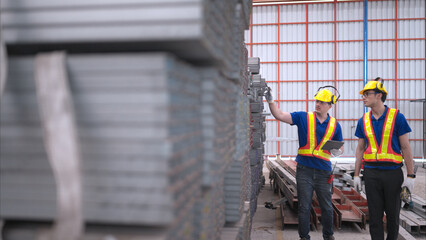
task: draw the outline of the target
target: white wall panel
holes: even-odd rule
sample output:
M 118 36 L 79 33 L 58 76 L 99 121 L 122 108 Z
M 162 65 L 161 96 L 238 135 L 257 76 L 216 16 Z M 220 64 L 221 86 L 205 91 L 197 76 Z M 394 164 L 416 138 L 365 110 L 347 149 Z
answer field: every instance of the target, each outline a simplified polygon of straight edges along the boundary
M 398 61 L 398 78 L 405 79 L 415 78 L 420 79 L 425 78 L 426 74 L 425 70 L 426 62 L 425 60 L 406 60 L 404 61 Z
M 280 85 L 281 100 L 302 100 L 306 99 L 306 83 L 302 82 L 281 82 Z M 298 109 L 290 105 L 294 104 L 296 104 L 296 102 L 289 102 L 287 107 L 295 111 Z
M 334 43 L 312 43 L 308 44 L 308 56 L 309 60 L 334 60 Z
M 330 80 L 334 79 L 334 63 L 330 62 L 315 62 L 313 63 L 309 63 L 308 66 L 308 79 L 311 80 Z
M 395 57 L 395 41 L 372 41 L 368 42 L 368 59 L 394 59 Z M 362 58 L 363 60 L 363 55 Z
M 380 76 L 385 79 L 394 79 L 395 77 L 395 65 L 394 61 L 369 61 L 367 65 L 368 65 L 368 73 L 367 78 L 370 79 L 374 79 L 379 76 Z
M 309 24 L 308 27 L 308 40 L 311 41 L 330 41 L 334 40 L 334 24 L 330 23 L 320 23 L 318 24 Z
M 398 98 L 405 99 L 412 99 L 412 96 L 416 96 L 416 98 L 423 99 L 425 98 L 425 89 L 426 91 L 425 81 L 421 80 L 407 80 L 403 81 L 398 81 Z M 421 118 L 422 115 L 421 111 L 414 114 L 418 115 L 417 116 L 417 118 Z M 415 105 L 414 102 L 413 105 Z
M 362 101 L 341 101 L 337 102 L 336 106 L 337 118 L 342 119 L 358 119 L 363 116 L 364 110 L 364 106 Z M 350 138 L 350 136 L 346 136 L 346 138 Z
M 253 24 L 266 23 L 275 23 L 278 21 L 277 16 L 277 7 L 275 6 L 259 6 L 257 7 L 253 7 L 252 14 L 252 18 Z
M 306 44 L 305 44 L 299 43 L 301 44 L 281 44 L 280 47 L 280 61 L 305 61 L 306 59 Z
M 368 24 L 368 39 L 390 39 L 395 38 L 395 23 L 392 21 L 369 21 Z
M 363 19 L 364 13 L 363 8 L 364 10 L 363 3 L 364 2 L 349 2 L 347 3 L 341 3 L 337 4 L 337 19 L 338 21 L 345 20 L 358 20 Z
M 338 62 L 337 65 L 337 79 L 363 79 L 364 67 L 363 62 L 359 61 L 355 62 Z
M 278 46 L 275 44 L 268 44 L 266 45 L 254 45 L 253 48 L 253 56 L 259 57 L 262 63 L 263 62 L 267 62 L 276 61 L 278 60 L 278 55 L 277 57 L 278 51 Z
M 418 156 L 419 157 L 424 156 L 426 155 L 422 155 L 423 150 L 421 149 L 423 149 L 423 145 L 422 141 L 408 141 L 410 142 L 410 146 L 412 149 L 413 154 L 414 152 L 414 156 Z M 413 133 L 410 133 L 409 136 L 409 138 L 414 138 L 410 135 Z
M 425 46 L 425 40 L 404 40 L 402 41 L 398 41 L 398 58 L 425 58 L 426 51 Z
M 267 63 L 269 64 L 261 64 L 260 69 L 260 73 L 262 78 L 265 78 L 266 81 L 270 81 L 272 80 L 276 81 L 278 79 L 277 76 L 277 64 L 273 64 Z M 261 60 L 262 62 L 262 59 Z M 269 87 L 269 84 L 268 85 Z
M 283 63 L 285 64 L 280 64 L 280 80 L 286 81 L 287 80 L 305 80 L 306 78 L 306 64 L 304 63 Z
M 337 35 L 337 40 L 363 40 L 363 23 L 361 22 L 345 22 L 343 23 L 337 23 Z
M 394 0 L 391 0 L 387 1 L 369 1 L 368 4 L 368 19 L 386 19 L 395 18 L 395 2 Z M 362 5 L 362 9 L 364 7 L 363 3 Z
M 425 7 L 426 1 L 422 0 L 399 0 L 398 3 L 398 17 L 401 18 L 418 18 L 425 17 Z
M 422 112 L 423 104 L 420 102 L 400 101 L 399 101 L 398 105 L 398 109 L 403 113 L 406 118 L 411 119 L 422 119 L 423 117 L 423 110 Z M 419 121 L 411 121 L 411 124 L 419 123 L 421 128 L 421 122 Z M 419 131 L 419 136 L 421 136 L 416 138 L 421 138 L 422 131 Z M 418 129 L 422 129 L 420 128 L 415 128 Z
M 295 42 L 306 41 L 306 25 L 302 24 L 292 24 L 288 25 L 280 25 L 280 41 L 283 42 Z
M 253 43 L 258 43 L 273 42 L 277 42 L 277 26 L 269 25 L 265 25 L 267 26 L 253 26 Z
M 337 82 L 337 86 L 336 86 L 341 95 L 340 100 L 346 99 L 350 99 L 352 100 L 354 99 L 359 100 L 357 99 L 361 100 L 361 96 L 359 93 L 359 92 L 363 87 L 364 83 L 360 81 L 345 81 L 343 82 Z M 340 101 L 338 105 L 343 104 L 343 101 Z M 352 117 L 347 117 L 350 118 L 354 118 Z
M 296 5 L 281 5 L 280 8 L 280 22 L 286 23 L 286 22 L 290 23 L 295 22 L 305 22 L 306 20 L 306 10 L 305 5 L 298 4 Z
M 334 19 L 334 4 L 310 4 L 312 5 L 308 5 L 308 21 L 312 22 L 319 21 L 333 21 Z
M 337 44 L 337 60 L 360 59 L 363 59 L 364 51 L 364 49 L 363 42 L 340 42 L 338 43 Z
M 276 121 L 267 121 L 266 124 L 266 128 L 265 135 L 266 133 L 265 150 L 265 154 L 272 155 L 278 153 L 278 148 L 276 142 L 277 142 L 276 137 L 277 139 L 278 127 L 278 122 Z
M 407 21 L 402 21 L 398 22 L 398 37 L 401 38 L 424 38 L 425 36 L 425 21 L 423 20 L 405 20 Z

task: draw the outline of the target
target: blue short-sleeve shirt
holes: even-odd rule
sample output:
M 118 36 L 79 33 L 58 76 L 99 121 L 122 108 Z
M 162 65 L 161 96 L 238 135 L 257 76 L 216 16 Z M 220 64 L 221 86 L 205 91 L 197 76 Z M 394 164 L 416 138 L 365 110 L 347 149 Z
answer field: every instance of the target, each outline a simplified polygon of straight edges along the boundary
M 392 148 L 394 152 L 400 154 L 401 152 L 401 146 L 398 137 L 403 135 L 412 131 L 404 115 L 398 111 L 397 115 L 395 119 L 394 132 L 392 138 Z M 377 143 L 380 147 L 381 142 L 383 126 L 385 121 L 387 110 L 388 112 L 388 108 L 385 104 L 386 109 L 382 116 L 377 119 L 371 114 L 371 120 L 374 132 L 376 136 Z M 356 129 L 355 136 L 359 138 L 364 138 L 366 142 L 366 147 L 368 147 L 368 140 L 364 132 L 363 118 L 361 117 L 358 121 L 357 127 Z M 373 165 L 375 166 L 365 164 L 364 167 L 367 168 L 392 169 L 401 167 L 401 165 L 389 164 L 383 164 L 387 166 Z
M 291 115 L 293 123 L 292 125 L 296 125 L 298 127 L 299 147 L 304 147 L 307 143 L 308 126 L 307 117 L 307 112 L 292 112 Z M 325 161 L 322 159 L 314 157 L 297 155 L 296 160 L 297 163 L 305 166 L 317 169 L 330 171 L 332 170 L 330 161 Z M 327 119 L 321 124 L 317 118 L 316 121 L 316 133 L 317 143 L 319 144 L 324 136 L 329 122 L 330 116 L 328 115 Z M 343 141 L 342 132 L 340 124 L 337 121 L 335 133 L 332 139 L 338 141 Z

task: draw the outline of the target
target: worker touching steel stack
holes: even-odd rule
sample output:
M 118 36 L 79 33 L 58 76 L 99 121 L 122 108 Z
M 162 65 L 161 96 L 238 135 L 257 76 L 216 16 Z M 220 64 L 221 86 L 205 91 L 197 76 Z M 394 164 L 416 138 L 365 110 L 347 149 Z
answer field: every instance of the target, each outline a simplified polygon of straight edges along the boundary
M 265 94 L 272 115 L 278 120 L 291 125 L 295 125 L 298 127 L 299 147 L 298 154 L 296 158 L 297 166 L 297 171 L 296 175 L 298 198 L 298 230 L 300 239 L 310 239 L 309 231 L 310 229 L 310 215 L 312 203 L 313 191 L 317 195 L 321 209 L 321 221 L 323 228 L 323 237 L 325 240 L 334 239 L 333 224 L 332 189 L 332 181 L 328 181 L 332 175 L 332 168 L 330 160 L 332 153 L 336 155 L 343 153 L 344 149 L 343 144 L 339 149 L 327 150 L 322 148 L 328 140 L 343 141 L 341 125 L 331 116 L 327 113 L 338 100 L 341 95 L 336 96 L 328 89 L 338 90 L 332 86 L 324 86 L 319 88 L 317 92 L 314 96 L 315 102 L 315 112 L 309 112 L 300 111 L 291 113 L 282 111 L 274 102 L 270 87 Z

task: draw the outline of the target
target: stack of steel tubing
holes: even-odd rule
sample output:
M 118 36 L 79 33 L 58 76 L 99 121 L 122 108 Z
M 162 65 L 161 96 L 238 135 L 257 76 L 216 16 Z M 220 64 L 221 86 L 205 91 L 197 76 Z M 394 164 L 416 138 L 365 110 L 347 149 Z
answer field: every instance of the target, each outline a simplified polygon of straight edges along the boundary
M 234 153 L 234 160 L 225 175 L 225 196 L 226 218 L 226 222 L 235 222 L 239 221 L 243 213 L 244 203 L 249 193 L 251 185 L 251 180 L 249 158 L 248 154 L 249 150 L 250 129 L 249 120 L 249 98 L 241 93 L 239 95 L 237 110 L 236 125 L 236 149 Z
M 242 216 L 238 222 L 227 223 L 223 229 L 221 234 L 220 239 L 227 240 L 225 239 L 245 240 L 250 239 L 250 231 L 252 223 L 251 218 L 250 208 L 250 204 L 249 202 L 245 202 L 244 208 Z
M 240 15 L 246 14 L 246 8 L 240 7 L 238 0 L 219 1 L 207 0 L 165 0 L 161 1 L 153 0 L 102 0 L 94 2 L 79 0 L 70 2 L 56 1 L 36 1 L 26 0 L 17 2 L 12 0 L 4 0 L 1 5 L 1 20 L 3 28 L 3 37 L 8 47 L 10 53 L 35 53 L 39 51 L 66 50 L 72 52 L 118 52 L 141 51 L 168 51 L 187 61 L 199 64 L 214 63 L 220 66 L 226 77 L 238 80 L 238 66 L 233 59 L 238 59 L 238 49 L 235 43 L 244 41 L 242 34 L 243 30 L 249 28 L 243 23 L 248 19 L 241 17 L 235 20 L 236 12 Z M 244 6 L 251 5 L 251 1 L 244 1 Z M 236 26 L 241 33 L 236 34 Z
M 263 112 L 263 97 L 265 90 L 266 82 L 265 84 L 265 79 L 261 78 L 259 73 L 260 67 L 260 62 L 259 58 L 248 58 L 249 77 L 250 85 L 249 92 L 250 108 L 251 116 L 250 114 L 251 140 L 251 148 L 249 153 L 251 177 L 252 181 L 249 200 L 251 205 L 251 212 L 253 215 L 256 211 L 257 205 L 257 197 L 261 187 L 264 182 L 263 173 L 262 171 L 263 167 L 264 141 L 266 140 L 265 133 L 265 116 Z
M 56 185 L 45 152 L 34 90 L 32 62 L 33 56 L 42 51 L 64 50 L 68 52 L 67 62 L 82 154 L 84 221 L 88 224 L 117 224 L 123 226 L 142 226 L 137 232 L 142 237 L 155 233 L 160 239 L 218 239 L 226 221 L 237 223 L 250 214 L 250 225 L 253 212 L 244 210 L 244 202 L 252 192 L 248 150 L 250 146 L 247 51 L 244 41 L 243 31 L 248 28 L 252 1 L 172 0 L 157 1 L 149 0 L 101 0 L 96 2 L 74 1 L 69 3 L 54 1 L 16 1 L 6 0 L 0 6 L 3 36 L 8 48 L 11 75 L 8 79 L 6 92 L 1 102 L 0 134 L 2 147 L 1 170 L 7 173 L 1 175 L 1 219 L 53 220 L 56 214 L 54 190 Z M 34 209 L 25 201 L 40 202 Z M 35 175 L 34 181 L 29 181 L 24 174 Z M 145 226 L 155 226 L 158 231 L 146 230 Z M 30 55 L 29 58 L 14 57 L 21 54 Z M 25 195 L 29 187 L 34 195 Z M 46 198 L 51 202 L 44 206 Z
M 199 117 L 200 84 L 198 75 L 195 69 L 166 54 L 103 54 L 70 56 L 66 59 L 70 70 L 70 85 L 74 100 L 82 158 L 84 219 L 88 222 L 129 224 L 168 225 L 181 229 L 178 225 L 193 222 L 191 211 L 196 199 L 200 194 L 201 162 L 201 127 Z M 33 77 L 33 64 L 34 58 L 10 57 L 9 66 L 10 79 L 1 102 L 0 146 L 2 150 L 0 192 L 2 218 L 34 219 L 53 219 L 55 215 L 55 185 L 43 144 L 43 135 L 39 117 Z M 174 233 L 184 234 L 175 229 Z

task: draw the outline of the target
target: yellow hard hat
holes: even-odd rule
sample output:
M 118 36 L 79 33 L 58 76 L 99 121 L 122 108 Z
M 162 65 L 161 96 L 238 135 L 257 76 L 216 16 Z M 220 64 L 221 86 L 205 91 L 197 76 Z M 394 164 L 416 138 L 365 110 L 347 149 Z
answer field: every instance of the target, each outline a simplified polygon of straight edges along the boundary
M 382 82 L 379 82 L 377 78 L 375 79 L 377 80 L 370 81 L 365 85 L 364 89 L 363 89 L 359 92 L 361 95 L 366 91 L 370 90 L 374 90 L 376 89 L 380 91 L 385 93 L 387 95 L 388 93 L 386 89 L 383 84 L 383 79 Z
M 335 104 L 337 100 L 336 96 L 334 96 L 330 90 L 326 89 L 322 89 L 315 94 L 314 99 L 317 100 L 324 102 L 331 103 Z

